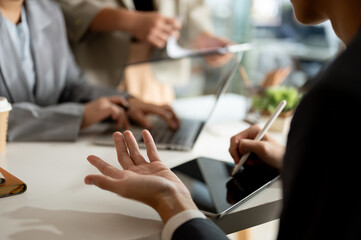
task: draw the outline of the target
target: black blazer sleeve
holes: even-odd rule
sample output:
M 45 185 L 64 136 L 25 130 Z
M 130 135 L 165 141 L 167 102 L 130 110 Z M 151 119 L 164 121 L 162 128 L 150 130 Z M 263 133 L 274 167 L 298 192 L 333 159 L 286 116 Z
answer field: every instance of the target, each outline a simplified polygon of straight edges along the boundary
M 172 240 L 173 240 L 195 239 L 200 240 L 204 239 L 211 240 L 221 240 L 223 239 L 228 240 L 228 239 L 225 233 L 216 225 L 211 221 L 207 219 L 202 219 L 198 218 L 200 219 L 193 219 L 185 223 L 178 228 L 174 233 L 172 237 Z

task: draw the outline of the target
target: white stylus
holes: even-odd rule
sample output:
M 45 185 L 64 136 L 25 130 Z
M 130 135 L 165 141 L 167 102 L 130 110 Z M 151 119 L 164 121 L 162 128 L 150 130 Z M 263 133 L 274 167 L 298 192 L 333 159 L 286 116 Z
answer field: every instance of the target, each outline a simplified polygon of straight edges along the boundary
M 254 139 L 255 141 L 259 141 L 261 140 L 272 125 L 282 111 L 286 105 L 287 102 L 284 100 L 282 100 L 279 104 L 276 109 L 270 117 L 263 128 Z M 244 154 L 240 160 L 239 163 L 236 164 L 232 172 L 232 176 L 234 176 L 236 173 L 245 162 L 248 158 L 250 154 L 250 152 L 245 154 Z

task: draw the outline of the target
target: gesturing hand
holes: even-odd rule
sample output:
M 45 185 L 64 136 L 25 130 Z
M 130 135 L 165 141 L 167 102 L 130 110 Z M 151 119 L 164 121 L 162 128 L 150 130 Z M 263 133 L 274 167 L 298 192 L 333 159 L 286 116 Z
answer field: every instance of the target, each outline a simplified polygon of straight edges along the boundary
M 142 133 L 145 143 L 148 157 L 151 162 L 147 162 L 141 154 L 133 134 L 129 131 L 124 132 L 124 136 L 118 132 L 113 135 L 117 153 L 118 160 L 124 170 L 122 170 L 110 165 L 98 157 L 94 156 L 89 156 L 88 161 L 98 169 L 104 175 L 90 175 L 85 178 L 85 184 L 93 184 L 103 189 L 116 193 L 123 197 L 128 198 L 142 202 L 154 208 L 160 215 L 165 223 L 171 217 L 180 212 L 189 209 L 197 209 L 193 202 L 189 192 L 185 186 L 173 172 L 161 162 L 155 145 L 152 137 L 148 131 L 144 130 Z

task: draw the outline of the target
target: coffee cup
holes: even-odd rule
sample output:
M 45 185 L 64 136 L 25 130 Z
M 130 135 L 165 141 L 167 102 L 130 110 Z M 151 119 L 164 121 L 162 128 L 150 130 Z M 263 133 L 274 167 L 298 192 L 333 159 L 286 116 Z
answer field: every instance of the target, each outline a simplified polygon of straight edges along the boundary
M 7 100 L 5 97 L 0 97 L 0 153 L 4 152 L 6 148 L 6 142 L 8 125 L 8 121 L 9 113 L 12 109 L 11 105 Z

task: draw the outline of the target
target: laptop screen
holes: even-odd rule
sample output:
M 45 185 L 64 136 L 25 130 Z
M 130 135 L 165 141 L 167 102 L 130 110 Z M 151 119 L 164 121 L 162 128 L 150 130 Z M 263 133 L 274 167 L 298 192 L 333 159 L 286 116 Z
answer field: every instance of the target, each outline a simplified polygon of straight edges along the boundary
M 175 98 L 177 101 L 172 102 L 172 105 L 177 114 L 180 118 L 200 120 L 206 122 L 212 113 L 220 96 L 224 93 L 232 79 L 239 76 L 234 73 L 237 71 L 241 59 L 242 53 L 238 53 L 236 54 L 230 54 L 229 58 L 226 63 L 216 66 L 211 64 L 203 57 L 194 57 L 175 60 L 170 59 L 158 61 L 148 62 L 151 66 L 154 77 L 159 83 L 169 85 L 174 89 Z

